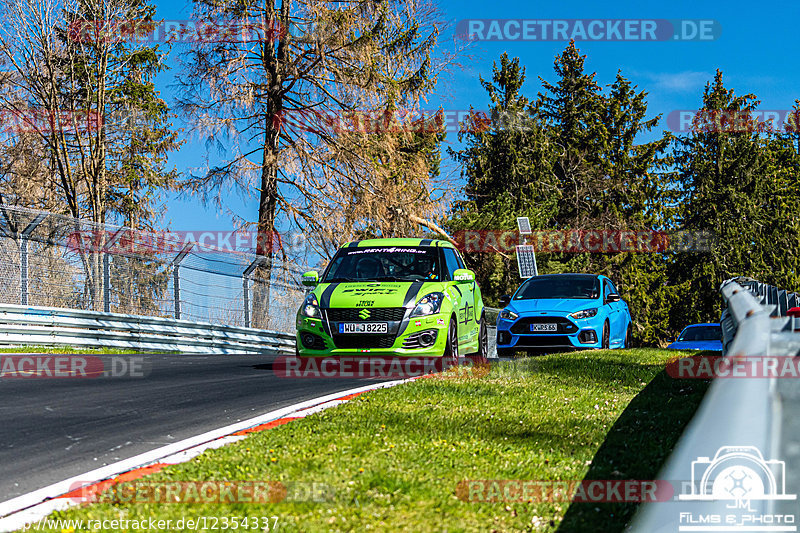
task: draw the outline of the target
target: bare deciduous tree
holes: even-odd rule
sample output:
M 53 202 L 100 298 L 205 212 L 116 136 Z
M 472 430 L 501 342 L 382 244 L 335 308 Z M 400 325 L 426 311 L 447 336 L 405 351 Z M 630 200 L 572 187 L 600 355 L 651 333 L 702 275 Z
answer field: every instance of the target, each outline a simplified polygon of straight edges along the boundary
M 193 119 L 210 144 L 227 153 L 220 164 L 209 164 L 206 172 L 192 177 L 189 184 L 206 199 L 222 205 L 221 194 L 232 189 L 258 195 L 257 231 L 263 241 L 258 253 L 268 259 L 257 275 L 269 280 L 274 250 L 272 241 L 281 215 L 300 230 L 311 231 L 321 244 L 348 238 L 371 213 L 379 218 L 418 216 L 415 199 L 430 203 L 425 190 L 432 174 L 415 166 L 393 161 L 414 144 L 399 136 L 352 134 L 334 126 L 336 121 L 316 121 L 316 128 L 292 127 L 310 117 L 334 117 L 345 120 L 369 112 L 416 108 L 435 84 L 440 73 L 453 60 L 453 55 L 435 56 L 442 25 L 434 6 L 419 0 L 277 0 L 220 2 L 216 0 L 195 0 L 194 17 L 209 24 L 235 21 L 243 31 L 209 42 L 202 42 L 184 56 L 185 70 L 178 80 L 182 96 L 178 103 L 186 117 Z M 255 296 L 253 317 L 265 317 L 268 292 Z M 382 212 L 369 210 L 380 203 Z
M 0 0 L 0 62 L 5 70 L 0 78 L 0 109 L 18 121 L 0 142 L 0 150 L 17 158 L 4 162 L 0 170 L 15 204 L 48 208 L 100 224 L 115 219 L 138 226 L 155 216 L 154 202 L 158 190 L 173 184 L 176 173 L 165 171 L 166 154 L 179 145 L 171 128 L 169 110 L 156 91 L 151 80 L 163 67 L 160 49 L 121 35 L 118 29 L 122 21 L 141 20 L 143 32 L 156 11 L 143 0 Z M 89 295 L 95 306 L 100 304 L 100 255 L 92 252 L 83 257 Z M 40 163 L 32 161 L 38 154 Z

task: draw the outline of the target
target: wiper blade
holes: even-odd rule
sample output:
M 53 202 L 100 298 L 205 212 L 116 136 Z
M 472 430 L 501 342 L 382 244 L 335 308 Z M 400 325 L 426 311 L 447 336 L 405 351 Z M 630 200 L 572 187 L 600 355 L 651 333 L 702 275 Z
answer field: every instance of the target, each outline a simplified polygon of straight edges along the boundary
M 419 276 L 409 275 L 407 276 L 384 276 L 375 279 L 378 281 L 425 281 L 426 279 Z
M 370 282 L 393 281 L 432 281 L 418 276 L 379 276 L 381 277 L 365 278 L 339 277 L 324 280 L 323 283 L 346 282 Z

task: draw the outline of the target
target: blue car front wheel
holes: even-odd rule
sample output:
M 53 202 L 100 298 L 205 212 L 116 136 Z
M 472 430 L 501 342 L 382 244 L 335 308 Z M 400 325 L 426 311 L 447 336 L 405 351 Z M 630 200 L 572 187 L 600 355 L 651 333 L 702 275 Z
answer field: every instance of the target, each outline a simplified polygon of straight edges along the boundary
M 608 320 L 604 324 L 602 334 L 602 343 L 601 345 L 602 349 L 610 349 L 610 330 Z

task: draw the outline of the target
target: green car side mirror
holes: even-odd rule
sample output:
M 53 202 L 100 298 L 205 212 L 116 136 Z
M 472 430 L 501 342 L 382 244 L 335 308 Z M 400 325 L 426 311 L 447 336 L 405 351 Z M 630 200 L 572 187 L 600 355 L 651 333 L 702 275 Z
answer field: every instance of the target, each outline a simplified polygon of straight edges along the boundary
M 463 283 L 471 283 L 475 281 L 475 273 L 468 269 L 458 269 L 454 271 L 454 281 L 460 284 Z
M 317 271 L 307 271 L 302 276 L 302 284 L 306 286 L 315 287 L 318 283 L 319 277 Z

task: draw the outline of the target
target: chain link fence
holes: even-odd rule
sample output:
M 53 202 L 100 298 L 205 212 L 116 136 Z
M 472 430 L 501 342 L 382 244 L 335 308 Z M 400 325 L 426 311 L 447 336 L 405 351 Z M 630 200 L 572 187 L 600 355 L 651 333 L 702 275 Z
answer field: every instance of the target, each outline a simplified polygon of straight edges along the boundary
M 0 204 L 0 303 L 56 307 L 183 319 L 229 325 L 293 332 L 295 314 L 305 294 L 299 278 L 303 270 L 300 266 L 274 260 L 269 269 L 266 258 L 250 252 L 207 244 L 207 239 L 191 240 L 193 233 L 147 232 L 114 225 L 98 224 L 62 215 Z

